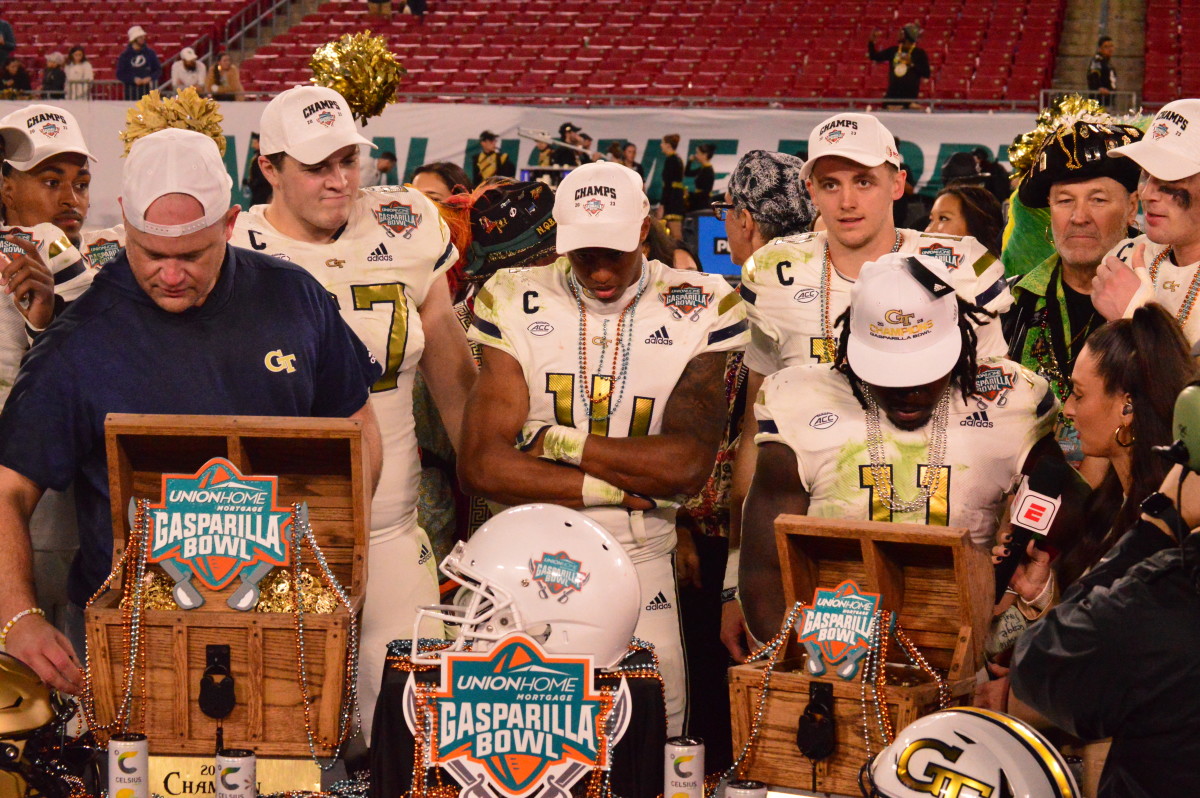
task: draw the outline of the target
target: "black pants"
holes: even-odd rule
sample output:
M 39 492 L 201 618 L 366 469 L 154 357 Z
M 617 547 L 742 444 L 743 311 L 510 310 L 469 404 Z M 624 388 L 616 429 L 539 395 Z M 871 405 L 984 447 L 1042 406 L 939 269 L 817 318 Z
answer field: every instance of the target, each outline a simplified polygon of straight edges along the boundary
M 711 773 L 724 769 L 732 763 L 732 742 L 727 670 L 733 662 L 720 638 L 721 603 L 720 599 L 728 549 L 728 539 L 694 533 L 692 537 L 700 561 L 701 589 L 680 582 L 679 597 L 689 676 L 689 717 L 687 734 L 705 740 L 705 771 Z

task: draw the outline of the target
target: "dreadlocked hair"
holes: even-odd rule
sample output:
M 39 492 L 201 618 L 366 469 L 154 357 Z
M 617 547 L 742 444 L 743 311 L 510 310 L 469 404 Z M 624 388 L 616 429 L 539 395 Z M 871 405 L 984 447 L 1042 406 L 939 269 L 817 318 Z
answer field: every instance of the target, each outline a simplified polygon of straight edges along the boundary
M 958 306 L 958 326 L 963 339 L 962 350 L 951 371 L 951 385 L 957 384 L 965 402 L 975 392 L 977 372 L 977 346 L 978 336 L 974 328 L 995 318 L 997 314 L 967 301 L 956 295 Z M 854 372 L 846 355 L 850 333 L 849 318 L 849 307 L 835 319 L 834 327 L 841 327 L 833 368 L 847 377 L 853 394 L 864 410 L 868 407 L 863 387 L 863 382 Z

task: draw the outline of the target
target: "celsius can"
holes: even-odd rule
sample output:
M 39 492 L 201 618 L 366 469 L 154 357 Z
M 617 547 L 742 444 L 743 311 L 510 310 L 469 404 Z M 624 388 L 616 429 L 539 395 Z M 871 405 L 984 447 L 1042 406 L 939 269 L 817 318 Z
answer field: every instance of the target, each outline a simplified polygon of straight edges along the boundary
M 765 784 L 758 781 L 748 780 L 732 781 L 727 786 L 725 793 L 725 798 L 767 798 L 767 788 Z
M 113 734 L 108 745 L 108 793 L 111 798 L 149 798 L 148 745 L 146 735 L 137 733 Z
M 664 798 L 704 798 L 704 743 L 700 738 L 681 737 L 668 738 L 665 746 L 664 767 Z
M 216 767 L 214 777 L 216 798 L 256 798 L 257 792 L 256 769 L 256 756 L 252 750 L 227 748 L 219 751 L 216 758 Z

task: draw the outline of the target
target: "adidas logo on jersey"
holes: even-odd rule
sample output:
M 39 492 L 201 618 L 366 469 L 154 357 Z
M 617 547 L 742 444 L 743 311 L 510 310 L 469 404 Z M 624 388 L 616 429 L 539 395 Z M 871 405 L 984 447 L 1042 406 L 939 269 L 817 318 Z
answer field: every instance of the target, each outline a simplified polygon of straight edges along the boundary
M 987 411 L 978 411 L 973 413 L 965 419 L 960 422 L 960 426 L 986 428 L 991 428 L 995 425 L 988 418 Z
M 432 556 L 432 552 L 429 547 L 429 546 L 423 543 L 420 550 L 418 562 L 419 565 L 423 565 L 429 561 Z
M 666 327 L 664 325 L 655 331 L 643 341 L 647 344 L 668 345 L 674 344 L 670 337 Z
M 391 261 L 393 260 L 392 256 L 388 253 L 385 243 L 381 243 L 367 258 L 367 262 Z
M 645 607 L 645 611 L 655 611 L 672 609 L 672 603 L 668 600 L 663 592 L 659 591 Z

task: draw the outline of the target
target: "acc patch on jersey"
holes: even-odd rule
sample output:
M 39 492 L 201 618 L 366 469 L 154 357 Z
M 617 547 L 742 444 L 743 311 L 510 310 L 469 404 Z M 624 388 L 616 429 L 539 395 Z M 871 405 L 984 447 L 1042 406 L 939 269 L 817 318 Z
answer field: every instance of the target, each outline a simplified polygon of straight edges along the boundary
M 412 206 L 395 200 L 381 206 L 373 212 L 379 224 L 406 238 L 411 238 L 412 233 L 418 228 L 422 220 L 422 215 L 413 212 Z
M 938 259 L 946 264 L 949 269 L 956 269 L 960 266 L 964 256 L 958 253 L 951 247 L 943 245 L 933 245 L 925 247 L 921 247 L 918 254 L 927 255 Z
M 659 296 L 662 301 L 677 320 L 689 315 L 691 321 L 696 321 L 699 317 L 701 311 L 709 306 L 713 297 L 712 293 L 706 292 L 699 286 L 684 283 L 670 288 Z
M 1014 387 L 1012 374 L 1003 370 L 1003 368 L 984 365 L 980 365 L 977 372 L 975 394 L 991 401 L 995 401 Z

